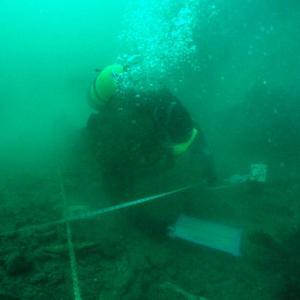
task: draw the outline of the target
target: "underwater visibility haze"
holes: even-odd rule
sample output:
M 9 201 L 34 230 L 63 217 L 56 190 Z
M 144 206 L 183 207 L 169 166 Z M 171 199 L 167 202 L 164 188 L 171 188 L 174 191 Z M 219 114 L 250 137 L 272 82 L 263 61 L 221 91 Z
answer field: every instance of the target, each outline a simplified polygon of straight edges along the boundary
M 33 299 L 136 300 L 140 299 L 275 300 L 300 299 L 300 82 L 300 2 L 296 0 L 101 0 L 75 1 L 1 0 L 0 8 L 0 299 L 19 300 Z

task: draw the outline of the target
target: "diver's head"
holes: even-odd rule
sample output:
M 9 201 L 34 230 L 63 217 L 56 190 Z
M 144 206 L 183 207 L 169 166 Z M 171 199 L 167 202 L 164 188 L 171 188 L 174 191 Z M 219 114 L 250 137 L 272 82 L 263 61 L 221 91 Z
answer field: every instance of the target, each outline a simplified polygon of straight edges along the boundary
M 91 87 L 88 99 L 88 101 L 91 107 L 97 110 L 101 109 L 101 107 L 107 103 L 113 96 L 115 96 L 118 91 L 118 79 L 120 75 L 124 72 L 124 67 L 118 64 L 114 64 L 104 68 L 97 76 L 94 81 Z

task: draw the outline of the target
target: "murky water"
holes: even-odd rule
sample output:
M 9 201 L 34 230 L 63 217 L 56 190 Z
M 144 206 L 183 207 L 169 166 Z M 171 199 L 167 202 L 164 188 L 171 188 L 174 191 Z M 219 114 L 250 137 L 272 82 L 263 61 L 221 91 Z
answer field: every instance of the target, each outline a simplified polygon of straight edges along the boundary
M 295 0 L 199 1 L 194 0 L 70 1 L 2 0 L 0 9 L 0 299 L 162 299 L 240 299 L 300 299 L 300 258 L 299 254 L 300 194 L 300 106 L 299 102 L 300 64 L 300 2 Z

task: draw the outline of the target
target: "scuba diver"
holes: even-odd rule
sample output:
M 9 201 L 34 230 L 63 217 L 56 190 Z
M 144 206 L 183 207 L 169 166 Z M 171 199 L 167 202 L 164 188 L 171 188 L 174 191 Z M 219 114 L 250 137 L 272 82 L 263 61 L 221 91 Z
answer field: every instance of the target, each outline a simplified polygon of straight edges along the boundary
M 201 167 L 201 178 L 210 184 L 214 183 L 216 176 L 212 155 L 208 150 L 203 133 L 179 99 L 166 88 L 161 88 L 157 90 L 138 91 L 122 88 L 120 84 L 120 78 L 128 71 L 128 67 L 116 64 L 106 67 L 97 75 L 90 89 L 89 104 L 97 111 L 90 116 L 85 130 L 89 148 L 100 167 L 105 189 L 115 196 L 124 198 L 131 197 L 137 180 L 149 176 L 155 176 L 175 165 L 178 158 L 189 152 L 193 162 Z

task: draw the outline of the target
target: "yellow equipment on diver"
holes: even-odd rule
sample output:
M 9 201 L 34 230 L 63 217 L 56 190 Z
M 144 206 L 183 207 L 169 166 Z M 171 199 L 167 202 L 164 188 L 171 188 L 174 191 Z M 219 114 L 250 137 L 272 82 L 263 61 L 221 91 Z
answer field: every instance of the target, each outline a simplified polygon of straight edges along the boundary
M 189 138 L 188 141 L 178 144 L 172 146 L 172 151 L 175 156 L 177 156 L 183 154 L 188 149 L 195 139 L 198 133 L 198 130 L 195 128 L 193 128 Z
M 96 78 L 93 83 L 90 90 L 89 103 L 92 108 L 98 110 L 106 103 L 116 94 L 118 87 L 117 81 L 120 74 L 124 73 L 124 67 L 119 64 L 114 64 L 104 68 Z

